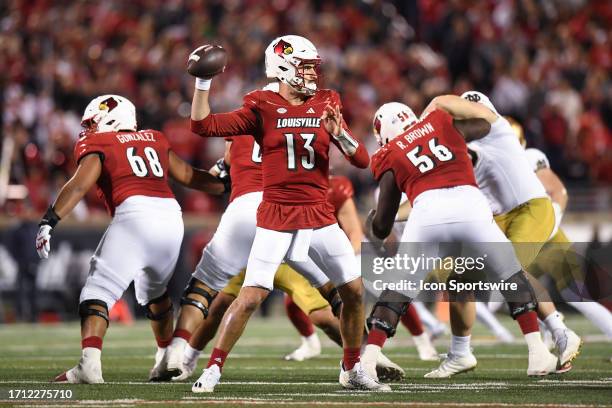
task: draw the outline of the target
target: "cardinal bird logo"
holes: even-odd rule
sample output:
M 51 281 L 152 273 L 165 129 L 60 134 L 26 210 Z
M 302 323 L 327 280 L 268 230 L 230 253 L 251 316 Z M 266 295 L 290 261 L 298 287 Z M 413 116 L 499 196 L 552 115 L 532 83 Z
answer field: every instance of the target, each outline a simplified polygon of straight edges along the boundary
M 283 40 L 280 40 L 274 47 L 274 53 L 280 56 L 285 55 L 289 55 L 293 53 L 293 49 L 292 45 Z
M 106 110 L 109 112 L 113 110 L 118 104 L 116 100 L 112 98 L 109 98 L 101 102 L 99 106 L 99 110 Z

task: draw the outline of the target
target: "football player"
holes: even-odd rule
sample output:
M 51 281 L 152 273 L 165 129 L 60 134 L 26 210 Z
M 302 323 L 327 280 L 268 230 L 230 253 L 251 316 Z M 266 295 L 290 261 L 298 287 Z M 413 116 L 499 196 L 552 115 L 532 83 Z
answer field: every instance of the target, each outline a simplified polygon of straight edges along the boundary
M 519 245 L 514 247 L 524 269 L 527 270 L 552 232 L 555 224 L 553 206 L 542 184 L 534 174 L 509 122 L 498 114 L 493 105 L 483 93 L 469 90 L 460 97 L 452 95 L 439 96 L 433 100 L 425 112 L 434 109 L 444 110 L 456 118 L 471 118 L 480 117 L 483 108 L 489 111 L 488 119 L 491 125 L 491 129 L 487 136 L 468 144 L 468 149 L 471 156 L 477 182 L 482 192 L 487 198 L 497 224 L 512 243 L 530 243 L 526 245 Z M 476 303 L 456 301 L 450 303 L 452 327 L 453 331 L 449 356 L 437 369 L 425 376 L 429 378 L 443 378 L 474 368 L 477 362 L 470 349 L 471 330 Z M 571 368 L 570 362 L 577 356 L 582 341 L 573 331 L 568 328 L 552 302 L 539 300 L 537 308 L 538 315 L 553 335 L 558 352 L 560 369 L 556 372 L 564 372 Z M 544 299 L 547 294 L 545 289 L 533 278 L 532 283 Z
M 555 215 L 555 226 L 548 241 L 528 271 L 537 277 L 547 272 L 553 278 L 558 291 L 566 302 L 585 316 L 603 333 L 612 341 L 612 315 L 608 309 L 599 303 L 585 300 L 578 296 L 576 284 L 580 284 L 580 272 L 572 274 L 571 269 L 575 268 L 573 256 L 570 250 L 571 243 L 560 225 L 568 200 L 567 191 L 563 183 L 551 168 L 547 156 L 537 148 L 527 148 L 525 151 L 530 165 L 551 199 Z M 515 120 L 508 118 L 523 147 L 527 147 L 522 127 Z M 562 255 L 569 268 L 563 268 L 563 261 L 557 259 L 561 252 L 566 252 Z
M 274 287 L 283 291 L 291 307 L 295 309 L 289 315 L 291 321 L 303 330 L 305 326 L 312 326 L 313 323 L 324 331 L 332 341 L 342 346 L 338 320 L 329 304 L 316 289 L 311 286 L 305 278 L 283 263 L 276 274 L 274 280 Z M 209 315 L 194 332 L 185 350 L 184 373 L 172 380 L 182 380 L 188 378 L 195 369 L 200 353 L 215 336 L 222 317 L 233 301 L 237 298 L 244 281 L 245 274 L 244 271 L 230 280 L 228 285 L 220 292 L 211 307 Z M 349 238 L 356 252 L 360 250 L 362 231 L 354 202 L 352 201 L 353 189 L 352 185 L 346 177 L 331 175 L 328 199 L 334 206 L 339 225 Z M 320 354 L 320 344 L 313 327 L 310 332 L 305 334 L 302 346 L 284 359 L 302 361 Z M 402 378 L 405 372 L 397 365 L 381 354 L 377 366 L 378 375 L 388 380 Z M 233 143 L 240 143 L 247 138 L 239 138 Z M 255 221 L 255 214 L 253 214 L 253 228 Z
M 403 133 L 374 132 L 381 147 L 372 158 L 372 171 L 381 188 L 377 209 L 370 213 L 366 229 L 373 238 L 385 239 L 392 229 L 403 191 L 407 195 L 413 207 L 400 242 L 426 243 L 418 247 L 427 255 L 442 258 L 453 254 L 437 248 L 439 242 L 462 243 L 464 247 L 488 248 L 487 266 L 494 279 L 516 284 L 517 291 L 503 290 L 511 315 L 519 324 L 530 348 L 528 375 L 545 375 L 557 369 L 557 358 L 549 352 L 542 341 L 539 331 L 536 312 L 537 302 L 532 287 L 517 258 L 510 242 L 493 222 L 493 216 L 486 198 L 478 189 L 465 142 L 485 137 L 491 130 L 491 123 L 495 122 L 494 114 L 483 106 L 461 99 L 462 103 L 457 109 L 460 114 L 466 109 L 476 109 L 479 114 L 464 120 L 454 119 L 448 112 L 430 105 L 420 121 L 409 108 L 399 111 L 382 106 L 381 130 L 397 119 L 398 114 L 408 120 Z M 388 290 L 382 292 L 368 319 L 370 330 L 367 348 L 362 358 L 367 371 L 372 375 L 372 362 L 388 337 L 394 334 L 397 323 L 405 308 L 418 293 L 418 289 L 400 293 Z M 423 279 L 427 270 L 418 270 L 414 277 Z
M 77 366 L 56 377 L 55 381 L 74 383 L 103 383 L 101 360 L 102 342 L 109 323 L 108 312 L 133 281 L 139 305 L 145 306 L 159 347 L 163 346 L 171 339 L 173 326 L 172 304 L 166 290 L 178 257 L 184 232 L 181 209 L 168 185 L 169 176 L 185 186 L 220 195 L 225 187 L 207 172 L 192 168 L 173 152 L 164 134 L 155 130 L 137 130 L 135 106 L 124 97 L 116 95 L 103 95 L 92 100 L 86 108 L 82 120 L 85 130 L 75 146 L 74 156 L 78 166 L 74 175 L 63 187 L 41 221 L 36 239 L 36 248 L 41 259 L 49 257 L 51 233 L 62 218 L 66 217 L 94 184 L 113 219 L 92 257 L 89 275 L 80 295 L 79 313 L 81 320 L 82 356 Z
M 272 289 L 275 271 L 284 259 L 296 270 L 307 277 L 315 287 L 321 286 L 326 278 L 307 269 L 308 261 L 315 263 L 333 283 L 343 302 L 340 318 L 344 352 L 341 368 L 340 382 L 344 387 L 373 390 L 390 390 L 389 386 L 380 383 L 365 373 L 360 364 L 360 349 L 363 326 L 363 290 L 359 267 L 349 241 L 338 225 L 331 205 L 327 200 L 330 144 L 334 144 L 354 166 L 365 168 L 369 162 L 367 151 L 350 133 L 342 117 L 340 97 L 335 91 L 318 88 L 318 70 L 321 60 L 314 45 L 304 37 L 288 35 L 274 39 L 265 51 L 266 76 L 279 82 L 279 92 L 257 91 L 246 94 L 242 108 L 229 113 L 211 115 L 208 100 L 211 79 L 197 78 L 192 107 L 192 130 L 203 136 L 227 137 L 248 134 L 253 135 L 261 147 L 264 193 L 257 211 L 257 230 L 249 258 L 244 283 L 238 297 L 229 308 L 221 323 L 221 330 L 207 367 L 191 389 L 195 392 L 211 392 L 219 381 L 226 357 L 240 336 L 250 316 Z

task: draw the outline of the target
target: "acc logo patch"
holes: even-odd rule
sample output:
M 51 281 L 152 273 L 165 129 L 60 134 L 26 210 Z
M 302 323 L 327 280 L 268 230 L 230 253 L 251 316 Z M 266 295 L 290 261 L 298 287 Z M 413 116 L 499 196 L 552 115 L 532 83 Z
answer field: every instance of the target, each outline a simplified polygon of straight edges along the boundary
M 277 109 L 277 111 L 278 113 L 283 114 L 287 112 L 287 109 L 285 108 L 281 108 L 283 107 Z

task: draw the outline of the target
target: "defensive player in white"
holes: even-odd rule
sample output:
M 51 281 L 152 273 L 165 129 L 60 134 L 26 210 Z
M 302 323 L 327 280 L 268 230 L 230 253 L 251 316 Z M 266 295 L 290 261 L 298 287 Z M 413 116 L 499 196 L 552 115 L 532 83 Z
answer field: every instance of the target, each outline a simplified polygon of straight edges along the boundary
M 585 316 L 603 333 L 612 341 L 612 313 L 605 307 L 599 303 L 582 299 L 577 293 L 581 288 L 576 286 L 584 283 L 576 280 L 580 278 L 580 273 L 574 276 L 559 269 L 561 262 L 550 262 L 550 258 L 546 256 L 548 252 L 548 246 L 544 246 L 541 263 L 540 257 L 536 258 L 534 266 L 553 277 L 559 293 L 566 302 Z M 563 183 L 551 168 L 548 158 L 543 152 L 535 148 L 527 148 L 525 151 L 530 165 L 551 199 L 555 214 L 555 227 L 547 244 L 551 244 L 552 256 L 556 256 L 566 248 L 570 250 L 571 243 L 561 227 L 561 221 L 567 205 L 568 197 L 567 191 Z M 527 146 L 522 129 L 518 123 L 513 126 L 522 145 Z
M 62 188 L 57 198 L 42 219 L 36 239 L 36 247 L 40 258 L 47 258 L 50 251 L 51 233 L 60 220 L 67 216 L 93 185 L 97 184 L 99 194 L 113 218 L 91 260 L 89 275 L 80 295 L 79 314 L 81 318 L 82 355 L 78 365 L 57 377 L 54 381 L 74 383 L 103 383 L 101 360 L 102 341 L 109 323 L 108 312 L 133 281 L 138 303 L 146 308 L 158 345 L 170 340 L 173 327 L 172 304 L 165 288 L 173 273 L 184 233 L 181 209 L 168 185 L 168 176 L 186 186 L 218 194 L 223 193 L 223 185 L 207 172 L 192 168 L 174 153 L 163 133 L 153 130 L 137 130 L 135 106 L 126 98 L 116 95 L 103 95 L 92 100 L 86 108 L 82 120 L 85 130 L 75 146 L 75 159 L 78 164 L 75 174 Z
M 461 96 L 447 95 L 436 97 L 425 110 L 424 114 L 437 108 L 449 112 L 455 119 L 484 118 L 491 124 L 491 130 L 486 137 L 473 141 L 468 145 L 478 186 L 487 198 L 497 224 L 508 238 L 514 243 L 530 243 L 514 247 L 523 267 L 526 271 L 554 229 L 554 211 L 544 188 L 531 169 L 524 151 L 520 145 L 509 122 L 499 114 L 486 96 L 480 92 L 468 91 Z M 470 346 L 471 328 L 474 322 L 476 302 L 450 302 L 452 336 L 450 352 L 439 368 L 427 374 L 426 378 L 446 378 L 457 373 L 473 369 L 477 363 Z M 578 355 L 581 340 L 574 332 L 567 328 L 552 302 L 539 300 L 537 309 L 538 316 L 554 334 L 559 356 L 560 372 L 572 367 L 568 364 Z M 535 335 L 527 334 L 525 338 L 529 346 L 530 360 L 547 358 L 552 361 L 550 354 L 540 349 L 541 340 L 531 343 Z M 546 293 L 544 288 L 538 286 L 536 279 L 531 280 L 539 294 Z

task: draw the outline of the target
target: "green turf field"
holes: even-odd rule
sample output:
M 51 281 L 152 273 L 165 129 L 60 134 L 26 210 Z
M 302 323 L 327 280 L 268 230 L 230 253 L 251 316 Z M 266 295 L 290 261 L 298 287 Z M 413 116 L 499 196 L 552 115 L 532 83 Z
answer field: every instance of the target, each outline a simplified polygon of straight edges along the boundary
M 569 325 L 587 340 L 573 370 L 567 374 L 539 379 L 529 379 L 525 373 L 527 365 L 526 348 L 521 342 L 514 345 L 495 345 L 479 326 L 475 336 L 475 352 L 479 363 L 476 371 L 447 380 L 425 380 L 422 376 L 437 364 L 419 361 L 406 331 L 400 328 L 396 337 L 388 342 L 387 355 L 406 369 L 407 377 L 404 382 L 392 385 L 393 393 L 348 392 L 341 389 L 337 382 L 341 350 L 325 340 L 323 356 L 301 363 L 283 361 L 281 357 L 298 345 L 299 339 L 286 319 L 253 320 L 226 364 L 221 384 L 212 395 L 195 395 L 190 392 L 191 383 L 147 383 L 147 374 L 153 363 L 155 346 L 146 321 L 131 327 L 112 324 L 104 343 L 103 360 L 104 377 L 107 383 L 102 385 L 66 385 L 50 384 L 48 380 L 76 363 L 80 354 L 78 324 L 52 326 L 12 325 L 0 326 L 0 406 L 22 405 L 103 406 L 108 407 L 194 405 L 225 407 L 251 405 L 263 407 L 285 405 L 294 407 L 323 406 L 358 406 L 497 407 L 579 407 L 612 406 L 612 349 L 586 320 L 569 316 Z M 73 400 L 9 400 L 8 391 L 15 390 L 57 389 L 73 391 Z M 448 338 L 442 338 L 436 344 L 439 352 L 445 352 Z M 518 335 L 517 330 L 509 319 L 503 320 Z

